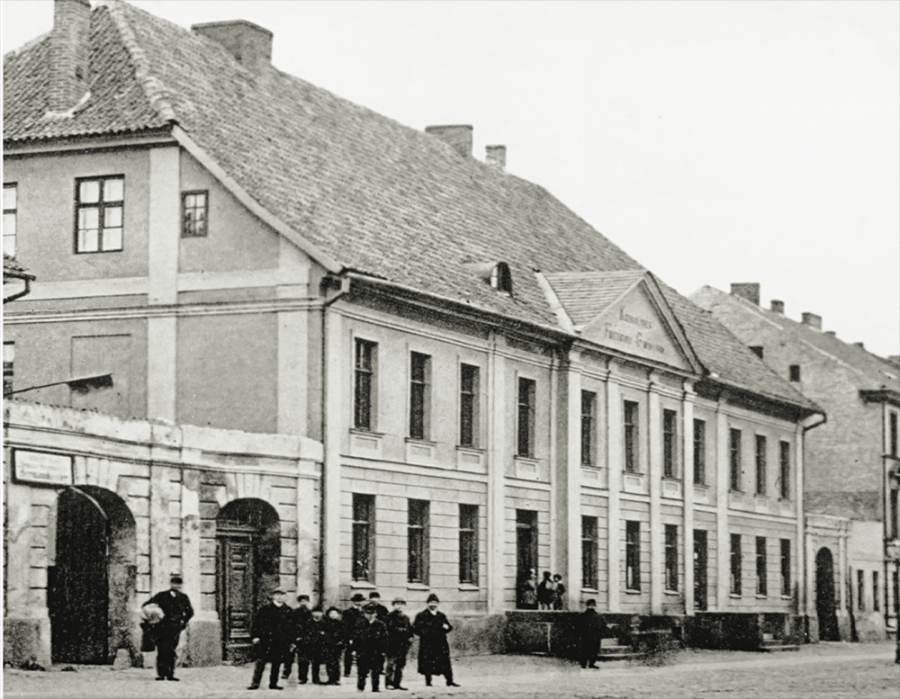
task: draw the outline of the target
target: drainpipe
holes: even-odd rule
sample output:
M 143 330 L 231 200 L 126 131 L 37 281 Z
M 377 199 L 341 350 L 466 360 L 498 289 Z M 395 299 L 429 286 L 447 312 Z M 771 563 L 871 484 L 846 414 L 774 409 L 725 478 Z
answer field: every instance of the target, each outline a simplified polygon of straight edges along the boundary
M 799 537 L 798 538 L 798 573 L 802 572 L 803 576 L 798 603 L 798 611 L 803 619 L 805 642 L 809 643 L 809 621 L 812 611 L 810 607 L 810 590 L 812 571 L 812 563 L 807 553 L 807 537 L 804 499 L 806 460 L 806 432 L 827 423 L 827 415 L 823 413 L 814 413 L 807 418 L 817 415 L 822 417 L 821 421 L 801 425 L 803 438 L 802 453 L 798 454 L 798 458 L 803 467 L 798 472 L 797 493 L 797 504 Z

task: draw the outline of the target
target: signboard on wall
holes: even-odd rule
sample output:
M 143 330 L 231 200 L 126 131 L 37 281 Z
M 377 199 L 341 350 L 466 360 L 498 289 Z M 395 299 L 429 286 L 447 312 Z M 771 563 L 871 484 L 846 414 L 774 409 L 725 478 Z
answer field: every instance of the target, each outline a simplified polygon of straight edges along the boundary
M 73 486 L 73 456 L 67 455 L 27 450 L 15 449 L 13 453 L 13 461 L 14 477 L 17 482 L 59 486 Z

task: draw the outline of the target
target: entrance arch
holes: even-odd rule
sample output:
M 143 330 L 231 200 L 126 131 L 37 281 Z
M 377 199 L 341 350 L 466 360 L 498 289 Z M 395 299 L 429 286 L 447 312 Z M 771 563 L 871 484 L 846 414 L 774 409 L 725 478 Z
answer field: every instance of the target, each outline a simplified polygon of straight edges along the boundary
M 216 602 L 222 630 L 222 655 L 225 660 L 242 662 L 250 659 L 251 641 L 250 630 L 253 616 L 257 609 L 268 601 L 268 593 L 280 584 L 280 564 L 281 534 L 278 513 L 272 505 L 260 499 L 248 498 L 232 501 L 221 509 L 216 519 L 216 551 L 217 557 L 216 580 Z
M 826 641 L 836 641 L 840 640 L 837 621 L 835 599 L 834 569 L 832 552 L 826 547 L 821 547 L 816 556 L 816 607 L 819 624 L 819 640 Z
M 138 654 L 131 630 L 130 610 L 134 607 L 136 592 L 136 527 L 134 517 L 125 502 L 115 493 L 99 487 L 84 485 L 61 491 L 56 504 L 55 560 L 48 568 L 48 608 L 51 624 L 51 659 L 58 663 L 110 664 L 120 648 L 125 648 L 133 658 Z

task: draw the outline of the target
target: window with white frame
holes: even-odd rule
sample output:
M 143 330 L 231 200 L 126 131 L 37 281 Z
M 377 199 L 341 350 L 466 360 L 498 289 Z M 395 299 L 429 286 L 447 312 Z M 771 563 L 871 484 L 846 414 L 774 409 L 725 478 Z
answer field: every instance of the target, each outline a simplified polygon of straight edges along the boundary
M 76 223 L 75 252 L 80 254 L 119 251 L 123 250 L 124 212 L 124 175 L 83 178 L 76 179 Z

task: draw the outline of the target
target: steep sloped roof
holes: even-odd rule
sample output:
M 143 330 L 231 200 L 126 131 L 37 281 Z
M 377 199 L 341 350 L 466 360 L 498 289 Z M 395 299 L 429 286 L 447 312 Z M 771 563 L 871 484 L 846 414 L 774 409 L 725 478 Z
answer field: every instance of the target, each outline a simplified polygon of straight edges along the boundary
M 582 325 L 590 322 L 605 310 L 611 304 L 646 275 L 642 269 L 612 272 L 588 272 L 584 273 L 570 272 L 545 274 L 546 279 L 552 286 L 573 324 Z
M 534 324 L 559 326 L 534 273 L 639 273 L 643 267 L 543 188 L 459 153 L 437 138 L 394 121 L 269 66 L 254 75 L 217 43 L 117 0 L 105 0 L 91 12 L 91 99 L 70 119 L 46 121 L 43 90 L 49 76 L 48 40 L 38 40 L 4 58 L 7 109 L 4 114 L 6 144 L 58 137 L 138 132 L 176 124 L 261 206 L 347 269 Z M 681 324 L 703 363 L 726 380 L 804 407 L 811 406 L 790 385 L 772 374 L 755 356 L 748 360 L 728 332 L 670 289 Z M 512 271 L 514 294 L 499 294 L 470 270 L 466 263 L 506 261 Z M 609 276 L 608 283 L 617 288 L 621 282 Z M 597 294 L 615 293 L 598 285 Z

